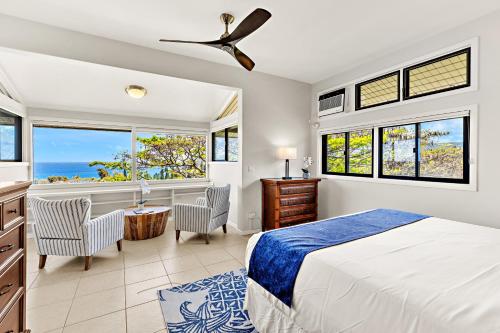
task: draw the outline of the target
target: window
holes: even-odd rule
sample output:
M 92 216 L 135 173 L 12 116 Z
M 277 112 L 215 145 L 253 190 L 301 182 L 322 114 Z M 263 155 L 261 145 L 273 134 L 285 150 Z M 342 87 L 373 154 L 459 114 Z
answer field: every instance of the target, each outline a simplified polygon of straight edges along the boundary
M 355 85 L 356 99 L 356 110 L 383 105 L 399 101 L 400 99 L 400 85 L 399 81 L 400 75 L 399 71 L 382 76 Z
M 55 183 L 76 183 L 130 181 L 132 177 L 131 168 L 131 155 L 130 151 L 131 135 L 130 131 L 99 129 L 56 127 L 34 126 L 33 131 L 33 175 L 34 183 L 40 184 Z
M 206 178 L 206 136 L 202 135 L 186 135 L 159 133 L 151 133 L 145 132 L 136 134 L 136 161 L 137 179 L 158 180 L 173 179 Z
M 220 161 L 237 162 L 238 160 L 239 149 L 238 130 L 238 126 L 234 126 L 218 131 L 212 133 L 212 161 Z
M 21 151 L 22 143 L 21 145 L 22 135 L 21 130 L 22 118 L 7 112 L 0 109 L 0 161 L 22 161 Z
M 373 174 L 373 129 L 364 129 L 341 133 L 327 134 L 322 136 L 323 146 L 323 164 L 322 166 L 324 174 L 348 175 L 353 176 L 366 176 L 371 177 Z
M 469 183 L 469 117 L 456 118 L 431 121 L 405 125 L 380 128 L 379 174 L 379 178 L 389 178 L 462 183 Z
M 404 81 L 404 88 L 403 99 L 409 99 L 466 87 L 470 86 L 471 82 L 471 76 L 470 69 L 471 65 L 470 60 L 471 47 L 463 50 L 456 52 L 419 64 L 404 69 L 403 73 Z

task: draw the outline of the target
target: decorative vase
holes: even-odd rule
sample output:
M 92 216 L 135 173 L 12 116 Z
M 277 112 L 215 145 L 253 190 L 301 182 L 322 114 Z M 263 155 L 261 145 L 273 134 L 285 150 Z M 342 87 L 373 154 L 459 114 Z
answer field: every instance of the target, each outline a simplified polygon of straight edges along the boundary
M 310 173 L 308 172 L 306 173 L 305 171 L 303 174 L 303 178 L 305 179 L 309 179 L 310 175 Z
M 143 203 L 138 203 L 138 209 L 144 209 L 145 208 L 145 204 Z

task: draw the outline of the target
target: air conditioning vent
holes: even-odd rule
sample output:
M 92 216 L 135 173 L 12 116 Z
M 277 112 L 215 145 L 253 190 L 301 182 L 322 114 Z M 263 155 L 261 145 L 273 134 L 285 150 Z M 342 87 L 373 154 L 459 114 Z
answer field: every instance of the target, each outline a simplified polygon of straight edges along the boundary
M 318 113 L 319 117 L 329 115 L 335 113 L 343 112 L 344 110 L 345 92 L 345 88 L 334 91 L 319 96 L 319 106 Z

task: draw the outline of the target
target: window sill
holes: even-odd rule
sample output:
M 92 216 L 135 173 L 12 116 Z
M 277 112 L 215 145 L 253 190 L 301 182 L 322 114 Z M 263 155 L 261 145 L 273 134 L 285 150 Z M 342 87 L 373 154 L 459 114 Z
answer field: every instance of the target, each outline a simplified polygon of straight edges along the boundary
M 28 167 L 30 165 L 29 162 L 0 162 L 0 168 L 5 167 Z
M 67 183 L 45 184 L 35 184 L 31 185 L 30 189 L 35 190 L 64 189 L 86 190 L 87 189 L 99 189 L 103 190 L 107 189 L 114 190 L 120 188 L 125 190 L 129 190 L 136 187 L 138 191 L 140 186 L 140 181 L 123 181 L 125 182 L 81 183 Z M 152 189 L 159 188 L 179 188 L 200 185 L 205 185 L 210 183 L 210 179 L 206 178 L 201 178 L 197 179 L 173 180 L 157 180 L 155 181 L 151 180 L 147 181 Z
M 453 190 L 470 191 L 477 192 L 477 186 L 473 184 L 442 183 L 438 182 L 416 181 L 408 180 L 393 179 L 377 178 L 360 177 L 350 176 L 345 176 L 322 174 L 320 178 L 330 179 L 338 181 L 352 181 L 372 183 L 386 184 L 395 185 L 410 186 L 431 188 L 448 189 Z

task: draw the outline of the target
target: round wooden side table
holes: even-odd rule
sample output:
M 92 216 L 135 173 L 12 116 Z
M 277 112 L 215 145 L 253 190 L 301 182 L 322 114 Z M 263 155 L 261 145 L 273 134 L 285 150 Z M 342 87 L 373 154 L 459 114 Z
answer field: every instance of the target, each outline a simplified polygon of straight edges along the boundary
M 145 207 L 142 211 L 137 208 L 130 208 L 125 210 L 124 239 L 127 240 L 142 240 L 156 237 L 161 235 L 164 233 L 167 221 L 171 211 L 171 207 Z

